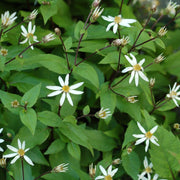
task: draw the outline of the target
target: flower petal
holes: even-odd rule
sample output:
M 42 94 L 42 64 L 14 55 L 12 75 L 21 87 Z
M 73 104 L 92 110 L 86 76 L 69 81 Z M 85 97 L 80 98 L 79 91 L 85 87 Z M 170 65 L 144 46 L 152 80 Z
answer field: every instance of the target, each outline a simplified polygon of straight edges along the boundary
M 62 89 L 60 86 L 46 86 L 47 89 L 52 90 L 58 91 Z
M 100 165 L 99 167 L 104 176 L 107 176 L 107 172 L 106 171 L 103 167 L 103 166 Z
M 134 137 L 139 138 L 144 138 L 146 136 L 143 134 L 133 134 Z
M 109 22 L 113 22 L 114 21 L 114 17 L 113 20 L 111 17 L 101 16 L 103 19 Z
M 118 168 L 114 169 L 113 172 L 112 170 L 110 175 L 113 177 L 116 173 L 118 170 Z
M 60 99 L 60 106 L 62 106 L 65 100 L 65 93 L 63 93 Z
M 148 166 L 148 161 L 146 155 L 143 162 L 144 164 L 144 168 L 147 168 Z
M 84 83 L 85 82 L 81 82 L 76 84 L 75 84 L 71 86 L 70 87 L 71 90 L 73 90 L 83 85 Z
M 10 145 L 7 145 L 8 148 L 12 151 L 17 153 L 18 151 L 18 149 Z
M 112 26 L 116 24 L 113 22 L 109 24 L 106 29 L 106 32 L 109 31 Z
M 158 127 L 158 125 L 157 125 L 150 130 L 151 134 L 154 134 Z
M 121 71 L 123 72 L 121 73 L 125 73 L 129 71 L 133 70 L 133 67 L 127 67 Z
M 30 21 L 28 25 L 28 33 L 31 33 L 32 26 L 32 22 Z
M 65 80 L 64 85 L 68 86 L 69 84 L 69 74 L 67 74 L 65 78 Z
M 20 158 L 20 155 L 16 155 L 18 156 L 15 156 L 15 159 L 14 157 L 10 163 L 12 164 L 15 163 L 18 158 Z
M 34 166 L 33 162 L 31 160 L 28 156 L 24 155 L 24 158 L 26 162 L 33 166 Z
M 149 80 L 144 74 L 142 71 L 138 71 L 139 74 L 142 79 L 148 82 Z
M 28 33 L 26 29 L 23 25 L 21 25 L 21 29 L 27 36 Z
M 47 95 L 49 97 L 55 96 L 61 94 L 62 91 L 55 91 Z
M 95 180 L 104 179 L 104 176 L 99 176 L 95 178 Z
M 25 44 L 28 40 L 28 38 L 24 39 L 26 40 L 20 42 L 20 44 Z
M 141 132 L 145 134 L 146 132 L 144 128 L 143 128 L 139 122 L 137 122 L 137 124 Z
M 136 65 L 137 63 L 136 57 L 131 53 L 130 52 L 130 57 L 131 55 L 132 59 L 131 62 L 132 60 L 132 65 Z
M 145 137 L 143 138 L 142 138 L 136 141 L 135 145 L 138 145 L 145 141 L 147 138 Z
M 62 78 L 61 77 L 60 75 L 58 78 L 58 79 L 61 86 L 63 87 L 65 84 Z
M 79 95 L 85 93 L 83 91 L 71 90 L 70 88 L 69 93 Z
M 19 155 L 16 153 L 10 153 L 12 154 L 3 155 L 4 158 L 11 158 L 17 156 L 15 155 Z
M 145 60 L 145 58 L 141 60 L 138 64 L 141 66 L 144 64 Z
M 129 85 L 131 83 L 134 77 L 135 72 L 134 69 L 131 73 L 131 76 L 129 80 Z
M 154 138 L 150 138 L 150 141 L 154 144 L 158 146 L 160 146 L 155 140 Z
M 139 82 L 139 76 L 138 72 L 135 72 L 135 85 L 138 86 Z
M 116 33 L 118 28 L 118 24 L 116 24 L 113 26 L 113 30 L 114 34 Z
M 21 143 L 19 138 L 18 140 L 18 148 L 21 149 L 22 149 Z
M 73 106 L 73 102 L 71 97 L 69 93 L 67 93 L 67 98 L 71 106 Z
M 107 171 L 108 175 L 111 175 L 112 167 L 112 165 L 109 166 Z
M 132 61 L 129 56 L 125 55 L 125 57 L 127 60 L 132 66 L 136 64 L 133 63 L 133 59 Z M 130 54 L 131 56 L 131 53 Z
M 175 98 L 172 98 L 177 107 L 179 107 L 179 106 Z
M 149 144 L 149 139 L 146 140 L 145 152 L 149 151 L 148 150 Z

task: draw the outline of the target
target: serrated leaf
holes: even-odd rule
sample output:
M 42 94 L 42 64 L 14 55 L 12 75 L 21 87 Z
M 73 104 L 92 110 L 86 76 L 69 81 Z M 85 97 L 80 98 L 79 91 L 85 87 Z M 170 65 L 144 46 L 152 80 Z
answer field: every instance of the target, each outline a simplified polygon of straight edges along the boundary
M 30 130 L 33 135 L 34 135 L 37 122 L 37 116 L 35 111 L 33 111 L 35 110 L 31 108 L 27 108 L 27 110 L 24 110 L 24 109 L 20 111 L 20 118 L 23 124 Z

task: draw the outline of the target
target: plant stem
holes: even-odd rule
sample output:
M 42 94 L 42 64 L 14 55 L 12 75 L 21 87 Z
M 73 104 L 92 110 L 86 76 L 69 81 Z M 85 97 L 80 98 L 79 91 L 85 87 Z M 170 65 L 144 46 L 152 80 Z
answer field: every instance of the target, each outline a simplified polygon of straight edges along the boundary
M 30 45 L 18 54 L 19 57 L 32 46 L 36 45 L 41 43 L 41 41 L 37 42 L 36 42 Z M 4 64 L 6 65 L 8 64 L 17 58 L 15 57 L 11 59 Z
M 85 29 L 86 26 L 93 12 L 93 10 L 92 8 L 86 20 L 83 28 Z
M 121 6 L 120 4 L 119 14 L 121 14 L 122 10 L 122 8 L 124 0 L 121 0 Z
M 152 26 L 151 29 L 152 31 L 156 25 L 164 16 L 162 13 L 160 16 Z
M 153 96 L 154 98 L 152 88 L 150 85 L 151 98 L 152 99 L 153 107 L 155 107 L 155 102 Z
M 24 177 L 24 169 L 23 158 L 21 158 L 22 171 L 23 180 L 25 180 Z
M 61 106 L 59 104 L 58 111 L 58 116 L 60 116 L 60 114 Z
M 120 62 L 121 56 L 122 46 L 120 46 L 119 51 L 119 56 L 118 61 L 117 72 L 120 71 Z
M 77 61 L 77 57 L 78 55 L 81 42 L 85 33 L 81 34 L 78 44 L 78 46 L 76 52 L 74 64 L 76 66 Z M 90 22 L 85 29 L 86 30 L 87 30 L 91 23 L 92 22 Z
M 96 115 L 94 114 L 86 114 L 88 115 L 83 115 L 79 117 L 76 118 L 77 120 L 82 118 L 85 117 L 92 117 Z
M 1 37 L 4 29 L 1 29 L 0 34 L 0 39 L 1 41 Z
M 65 52 L 66 58 L 68 69 L 69 70 L 70 70 L 70 66 L 68 58 L 68 55 L 66 51 L 67 51 L 63 40 L 61 36 L 61 35 L 60 33 L 59 37 L 61 41 L 63 48 Z
M 43 176 L 47 174 L 50 174 L 51 172 L 52 171 L 48 171 L 44 173 L 34 179 L 35 180 L 36 180 Z
M 144 69 L 145 69 L 154 64 L 154 62 L 153 62 L 149 64 L 144 67 Z
M 151 13 L 146 22 L 146 23 L 141 30 L 138 35 L 135 41 L 132 46 L 128 52 L 128 53 L 132 51 L 136 46 L 137 48 L 136 44 L 141 34 L 145 29 L 145 28 L 149 22 L 151 17 L 152 17 L 153 13 Z
M 123 97 L 123 98 L 127 99 L 126 96 L 123 95 L 116 92 L 111 88 L 113 87 L 108 88 L 114 93 L 119 96 Z
M 16 180 L 15 179 L 12 175 L 10 175 L 9 171 L 5 166 L 5 169 L 11 178 L 12 180 Z
M 76 66 L 77 66 L 89 58 L 98 53 L 98 52 L 103 50 L 109 47 L 111 47 L 111 44 L 107 46 L 102 48 L 97 51 L 96 51 L 88 56 L 89 57 L 84 58 L 83 60 L 76 64 Z

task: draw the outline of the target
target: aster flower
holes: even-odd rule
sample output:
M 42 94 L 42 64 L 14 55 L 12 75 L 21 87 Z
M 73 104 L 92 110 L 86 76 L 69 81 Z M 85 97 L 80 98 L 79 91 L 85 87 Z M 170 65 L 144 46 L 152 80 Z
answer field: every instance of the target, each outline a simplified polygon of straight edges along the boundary
M 51 172 L 59 173 L 60 172 L 66 172 L 68 169 L 67 165 L 70 163 L 65 163 L 67 164 L 63 163 L 59 165 L 54 168 L 53 168 Z
M 78 91 L 74 89 L 76 89 L 81 86 L 82 86 L 84 82 L 82 82 L 75 84 L 71 86 L 69 86 L 69 74 L 67 74 L 65 78 L 65 80 L 64 82 L 60 75 L 58 78 L 59 82 L 61 86 L 46 86 L 47 89 L 53 90 L 55 91 L 49 94 L 48 93 L 48 97 L 50 97 L 58 95 L 62 93 L 63 93 L 60 99 L 60 106 L 62 106 L 64 102 L 66 97 L 67 97 L 68 100 L 71 106 L 73 106 L 73 102 L 70 95 L 71 94 L 79 95 L 83 93 L 82 91 Z
M 42 38 L 42 40 L 45 44 L 46 43 L 55 39 L 55 37 L 53 33 L 50 33 L 48 34 Z
M 165 58 L 163 55 L 163 53 L 162 53 L 154 59 L 154 62 L 158 64 L 158 63 L 162 62 Z
M 180 124 L 178 123 L 174 123 L 173 128 L 177 130 L 180 130 Z
M 165 36 L 167 32 L 168 32 L 166 27 L 165 26 L 159 29 L 161 30 L 158 31 L 158 35 L 162 37 L 163 36 Z
M 123 47 L 129 43 L 130 41 L 128 36 L 126 37 L 123 36 L 121 39 L 115 39 L 112 43 L 113 46 L 122 46 Z
M 142 59 L 138 64 L 137 61 L 134 55 L 130 53 L 131 58 L 132 56 L 132 61 L 126 54 L 125 57 L 132 66 L 133 67 L 128 67 L 123 70 L 122 69 L 122 73 L 125 73 L 129 71 L 133 71 L 131 72 L 131 76 L 129 80 L 129 82 L 130 84 L 135 76 L 135 82 L 136 86 L 138 86 L 139 80 L 139 76 L 144 80 L 148 82 L 149 81 L 147 77 L 146 77 L 142 71 L 144 71 L 143 67 L 142 66 L 145 61 L 145 59 Z
M 0 146 L 0 152 L 3 152 L 4 151 Z M 0 139 L 0 143 L 4 142 L 4 140 L 2 139 Z M 3 130 L 3 129 L 2 127 L 0 130 L 0 134 Z
M 102 13 L 104 9 L 105 8 L 100 9 L 102 8 L 97 6 L 93 12 L 93 13 L 90 20 L 92 21 L 90 22 L 95 22 Z
M 16 15 L 15 17 L 16 13 L 17 12 L 15 12 L 10 15 L 9 11 L 7 11 L 3 14 L 1 14 L 1 22 L 2 26 L 6 27 L 5 28 L 9 26 L 14 23 L 14 22 L 17 17 Z
M 35 19 L 38 13 L 38 10 L 36 9 L 32 11 L 29 16 L 28 19 L 31 20 Z
M 119 25 L 127 27 L 131 27 L 132 26 L 128 25 L 137 21 L 134 19 L 125 19 L 121 17 L 123 16 L 119 15 L 114 17 L 110 16 L 106 17 L 107 16 L 102 16 L 103 19 L 109 22 L 112 22 L 107 26 L 106 31 L 109 31 L 112 26 L 113 26 L 113 32 L 116 33 L 118 28 L 118 24 Z
M 102 119 L 105 119 L 109 117 L 110 115 L 111 117 L 111 111 L 110 113 L 109 108 L 104 109 L 103 106 L 100 110 L 100 112 L 99 110 L 96 114 L 96 116 Z
M 29 151 L 30 148 L 25 149 L 25 142 L 24 140 L 21 145 L 21 142 L 18 138 L 18 149 L 10 145 L 7 145 L 8 149 L 9 149 L 15 153 L 8 154 L 3 156 L 5 158 L 10 158 L 14 157 L 12 161 L 11 160 L 11 164 L 14 164 L 17 160 L 17 159 L 21 158 L 25 159 L 26 162 L 33 166 L 34 166 L 33 162 L 31 160 L 28 156 L 25 155 L 26 152 Z
M 158 180 L 159 175 L 158 174 L 154 174 L 153 178 L 152 178 L 152 180 Z M 149 180 L 148 178 L 144 177 L 142 178 L 142 180 Z M 159 179 L 159 180 L 166 180 L 166 179 Z M 151 179 L 150 179 L 151 180 Z
M 127 101 L 131 103 L 134 103 L 138 101 L 139 100 L 134 99 L 138 96 L 129 96 L 128 98 L 127 96 Z
M 144 180 L 145 177 L 143 176 L 147 175 L 148 179 L 147 177 L 147 180 L 151 180 L 151 173 L 153 172 L 152 169 L 153 165 L 151 162 L 148 166 L 148 161 L 146 156 L 145 155 L 144 164 L 144 168 L 145 168 L 143 172 L 139 175 L 138 176 L 138 180 Z
M 108 180 L 112 180 L 112 177 L 115 175 L 118 170 L 118 168 L 117 168 L 113 170 L 112 169 L 112 165 L 109 166 L 107 171 L 103 168 L 104 167 L 100 165 L 99 167 L 103 175 L 104 176 L 99 176 L 95 178 L 95 180 L 102 179 Z
M 91 178 L 94 178 L 96 171 L 96 166 L 93 167 L 93 163 L 92 162 L 89 166 L 89 174 Z
M 7 56 L 8 54 L 8 50 L 4 48 L 1 48 L 0 53 L 2 56 Z
M 177 82 L 175 82 L 172 89 L 171 88 L 169 84 L 170 90 L 169 94 L 166 95 L 167 97 L 172 99 L 176 105 L 178 108 L 179 106 L 177 102 L 177 100 L 180 100 L 180 96 L 179 98 L 180 94 L 180 90 L 178 93 L 177 91 L 179 90 L 180 86 L 179 84 L 177 87 Z
M 170 0 L 168 4 L 167 5 L 166 9 L 165 9 L 167 14 L 172 15 L 174 16 L 176 12 L 176 8 L 179 6 L 175 1 L 175 3 Z
M 151 131 L 146 132 L 144 128 L 143 128 L 139 122 L 137 122 L 137 124 L 140 130 L 143 134 L 134 134 L 132 135 L 136 138 L 140 138 L 140 139 L 136 141 L 135 145 L 137 145 L 145 141 L 146 141 L 146 145 L 145 150 L 147 153 L 149 145 L 149 141 L 150 141 L 154 144 L 158 146 L 160 145 L 155 141 L 158 141 L 158 139 L 153 135 L 157 129 L 158 127 L 157 125 L 150 130 Z
M 28 40 L 30 46 L 32 42 L 33 41 L 38 42 L 37 38 L 38 37 L 34 35 L 36 27 L 35 24 L 32 28 L 32 22 L 29 22 L 28 27 L 28 32 L 26 29 L 22 24 L 21 26 L 21 30 L 24 32 L 20 33 L 26 38 L 24 41 L 20 42 L 20 44 L 25 44 Z M 32 49 L 34 49 L 32 45 L 31 48 Z

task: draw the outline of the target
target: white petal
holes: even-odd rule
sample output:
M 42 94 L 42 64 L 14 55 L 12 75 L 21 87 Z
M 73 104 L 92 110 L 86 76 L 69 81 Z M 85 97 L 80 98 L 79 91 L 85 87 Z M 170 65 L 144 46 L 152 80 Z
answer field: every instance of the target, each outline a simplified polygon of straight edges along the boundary
M 152 168 L 153 166 L 152 162 L 151 164 L 150 162 L 149 167 Z
M 134 77 L 135 71 L 132 71 L 131 74 L 131 76 L 129 80 L 129 85 L 131 83 Z
M 113 170 L 110 175 L 113 177 L 116 173 L 118 170 L 118 168 L 117 168 Z
M 106 171 L 103 167 L 103 166 L 100 165 L 99 167 L 104 176 L 107 176 L 107 172 Z
M 176 100 L 180 100 L 180 97 L 175 97 Z
M 67 74 L 65 78 L 65 80 L 64 85 L 68 86 L 69 84 L 69 74 Z
M 148 180 L 151 180 L 151 176 L 149 172 L 148 174 L 147 172 Z
M 112 165 L 109 166 L 107 171 L 108 175 L 111 175 L 112 167 Z
M 85 82 L 81 82 L 76 84 L 75 84 L 71 86 L 70 87 L 71 90 L 75 89 L 83 85 L 84 83 Z
M 139 122 L 137 122 L 137 124 L 139 128 L 142 133 L 146 134 L 146 132 L 144 128 L 143 128 Z
M 15 156 L 19 154 L 15 153 L 10 153 L 12 154 L 3 155 L 4 158 L 10 158 Z
M 62 78 L 61 77 L 60 75 L 58 78 L 58 79 L 61 86 L 63 87 L 65 84 Z
M 65 100 L 65 93 L 63 93 L 60 99 L 60 106 L 62 106 Z
M 180 87 L 180 85 L 178 85 L 175 89 L 174 91 L 177 92 Z
M 138 72 L 135 72 L 135 85 L 138 86 L 139 80 L 139 76 Z
M 175 98 L 173 98 L 173 100 L 177 107 L 179 107 L 179 106 Z
M 62 89 L 60 86 L 46 86 L 47 89 L 58 91 Z
M 151 134 L 154 134 L 158 127 L 158 125 L 157 125 L 150 130 Z
M 32 22 L 30 21 L 28 25 L 28 32 L 31 33 L 32 26 Z
M 18 152 L 18 149 L 10 145 L 7 145 L 7 146 L 10 150 L 14 152 Z
M 103 16 L 101 16 L 103 19 L 109 22 L 110 22 L 114 21 L 114 17 L 113 19 L 109 17 Z
M 49 97 L 55 96 L 61 94 L 62 91 L 55 91 L 47 95 Z
M 29 149 L 31 148 L 28 148 L 23 151 L 25 152 L 29 151 Z
M 22 149 L 21 143 L 19 138 L 18 140 L 18 148 L 21 149 Z
M 95 178 L 95 180 L 104 179 L 104 176 L 99 176 Z
M 79 95 L 85 93 L 83 91 L 71 90 L 70 88 L 69 93 Z
M 127 27 L 131 27 L 126 21 L 122 20 L 119 24 L 119 25 Z
M 24 160 L 25 158 L 26 162 L 33 166 L 34 166 L 33 162 L 31 160 L 28 156 L 24 155 Z
M 177 82 L 175 82 L 173 86 L 172 91 L 176 91 L 175 90 L 177 84 Z
M 133 70 L 133 67 L 127 67 L 121 71 L 123 72 L 121 73 L 125 73 L 129 71 Z
M 0 146 L 0 152 L 3 152 L 4 151 Z
M 141 66 L 144 64 L 145 60 L 146 59 L 142 59 L 138 64 Z
M 154 144 L 158 146 L 160 145 L 155 141 L 155 139 L 154 138 L 150 138 L 150 141 Z
M 14 158 L 13 159 L 10 163 L 12 164 L 15 163 L 18 158 L 20 158 L 20 155 L 18 155 Z
M 145 141 L 147 138 L 145 137 L 143 138 L 142 138 L 136 141 L 135 145 L 138 145 Z
M 146 142 L 145 151 L 147 152 L 148 151 L 149 143 L 149 139 L 147 139 Z
M 107 26 L 106 31 L 109 31 L 111 27 L 116 23 L 113 22 L 111 23 Z
M 36 33 L 35 32 L 36 26 L 34 25 L 32 30 L 31 31 L 32 34 Z
M 2 139 L 0 139 L 0 143 L 4 142 L 4 140 Z
M 71 97 L 69 93 L 67 93 L 67 98 L 71 106 L 73 106 L 73 102 Z
M 132 64 L 133 66 L 137 64 L 137 61 L 135 56 L 131 53 L 130 54 L 131 58 L 132 56 Z
M 20 42 L 20 44 L 25 44 L 28 40 L 28 39 L 27 37 L 24 41 Z
M 138 71 L 138 73 L 142 79 L 148 82 L 149 81 L 147 77 L 146 77 L 142 71 Z
M 3 129 L 2 127 L 0 130 L 0 134 L 3 130 Z
M 27 36 L 28 33 L 26 29 L 23 25 L 21 25 L 21 29 Z
M 113 26 L 113 30 L 114 34 L 116 33 L 118 28 L 118 24 L 116 24 Z
M 144 167 L 147 168 L 148 166 L 148 161 L 146 155 L 145 158 L 143 162 L 144 163 Z
M 132 66 L 135 65 L 132 60 L 131 60 L 129 56 L 125 55 L 125 57 L 127 60 Z M 130 53 L 130 55 L 131 55 L 131 54 Z
M 146 136 L 143 134 L 134 134 L 132 135 L 136 138 L 144 138 Z

